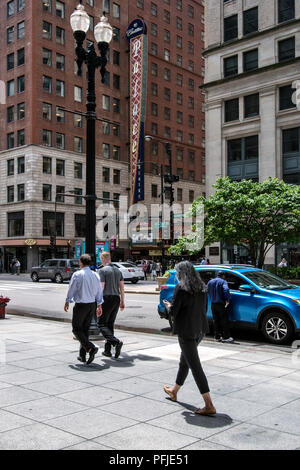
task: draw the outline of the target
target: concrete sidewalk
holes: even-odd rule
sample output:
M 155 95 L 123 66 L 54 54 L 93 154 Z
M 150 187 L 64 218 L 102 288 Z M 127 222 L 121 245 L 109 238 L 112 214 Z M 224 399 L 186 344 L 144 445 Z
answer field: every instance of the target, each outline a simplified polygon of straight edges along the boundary
M 176 376 L 179 352 L 176 338 L 163 336 L 121 331 L 116 332 L 125 343 L 119 360 L 102 357 L 101 349 L 90 367 L 77 362 L 78 343 L 73 339 L 70 324 L 8 315 L 6 320 L 0 320 L 0 449 L 103 449 L 136 450 L 140 449 L 165 450 L 181 449 L 185 450 L 252 449 L 300 449 L 300 358 L 296 358 L 290 349 L 249 343 L 229 345 L 204 340 L 198 349 L 209 383 L 217 415 L 210 417 L 201 417 L 194 414 L 192 410 L 202 405 L 202 399 L 190 375 L 178 397 L 180 401 L 174 404 L 163 394 L 163 384 L 172 384 Z

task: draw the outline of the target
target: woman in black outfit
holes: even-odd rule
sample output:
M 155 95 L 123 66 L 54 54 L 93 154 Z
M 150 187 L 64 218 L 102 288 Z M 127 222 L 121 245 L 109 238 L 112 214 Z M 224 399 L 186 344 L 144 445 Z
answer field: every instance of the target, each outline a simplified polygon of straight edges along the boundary
M 174 320 L 173 333 L 178 334 L 178 339 L 181 350 L 180 362 L 175 385 L 171 387 L 164 386 L 164 391 L 168 394 L 172 401 L 177 401 L 177 394 L 179 390 L 184 383 L 190 368 L 197 385 L 204 400 L 205 407 L 194 410 L 196 414 L 205 415 L 211 415 L 217 413 L 210 396 L 208 383 L 200 362 L 197 347 L 204 335 L 208 330 L 208 324 L 206 316 L 207 306 L 207 301 L 206 286 L 202 281 L 200 276 L 191 263 L 187 261 L 183 261 L 176 266 L 177 276 L 179 282 L 175 288 L 172 302 L 164 302 Z

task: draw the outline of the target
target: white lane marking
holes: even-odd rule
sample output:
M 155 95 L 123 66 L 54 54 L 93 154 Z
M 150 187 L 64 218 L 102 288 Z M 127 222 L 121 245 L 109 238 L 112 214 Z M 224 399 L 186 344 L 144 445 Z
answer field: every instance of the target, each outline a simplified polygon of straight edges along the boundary
M 158 357 L 162 359 L 174 360 L 178 361 L 181 353 L 179 343 L 175 343 L 173 344 L 167 345 L 159 347 L 140 350 L 130 351 L 130 355 L 134 355 L 137 354 Z M 241 352 L 237 351 L 223 349 L 219 348 L 213 348 L 199 345 L 198 349 L 201 362 L 208 361 L 215 358 L 228 356 L 238 354 Z

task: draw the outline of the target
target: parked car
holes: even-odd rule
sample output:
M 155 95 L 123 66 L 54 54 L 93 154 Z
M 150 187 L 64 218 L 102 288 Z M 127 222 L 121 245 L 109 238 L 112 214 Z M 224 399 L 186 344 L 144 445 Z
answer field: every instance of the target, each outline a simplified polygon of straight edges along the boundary
M 250 327 L 261 331 L 267 340 L 275 344 L 282 344 L 290 342 L 295 334 L 300 334 L 300 287 L 292 284 L 269 272 L 247 265 L 203 265 L 194 267 L 200 274 L 203 281 L 207 284 L 209 280 L 217 276 L 217 271 L 223 271 L 230 290 L 231 300 L 228 308 L 230 325 L 241 327 Z M 171 325 L 173 320 L 169 317 L 162 300 L 171 300 L 175 286 L 178 282 L 175 270 L 172 270 L 166 284 L 161 287 L 158 311 L 160 317 L 168 319 Z M 208 310 L 207 314 L 208 320 L 212 322 L 211 302 L 208 298 Z
M 41 279 L 49 279 L 53 282 L 60 283 L 67 280 L 70 280 L 74 272 L 80 269 L 79 260 L 77 259 L 48 259 L 39 266 L 31 268 L 31 278 L 33 282 L 37 282 Z
M 124 280 L 125 281 L 129 281 L 135 284 L 136 283 L 140 280 L 145 278 L 144 277 L 143 271 L 131 263 L 127 262 L 112 262 L 111 264 L 119 268 L 122 273 Z

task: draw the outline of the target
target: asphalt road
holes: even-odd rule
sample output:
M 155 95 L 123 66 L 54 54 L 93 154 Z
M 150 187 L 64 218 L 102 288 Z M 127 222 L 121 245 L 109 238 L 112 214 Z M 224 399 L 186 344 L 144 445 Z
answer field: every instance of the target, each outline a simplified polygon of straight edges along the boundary
M 25 313 L 47 318 L 53 318 L 63 320 L 71 320 L 72 314 L 72 306 L 67 314 L 63 309 L 69 283 L 57 284 L 47 281 L 41 281 L 38 283 L 33 283 L 30 279 L 1 275 L 0 282 L 0 294 L 8 296 L 11 300 L 7 308 L 7 313 Z M 128 294 L 126 296 L 126 306 L 124 311 L 119 313 L 117 318 L 116 325 L 125 328 L 144 331 L 159 332 L 169 326 L 168 321 L 160 319 L 157 312 L 158 294 Z

